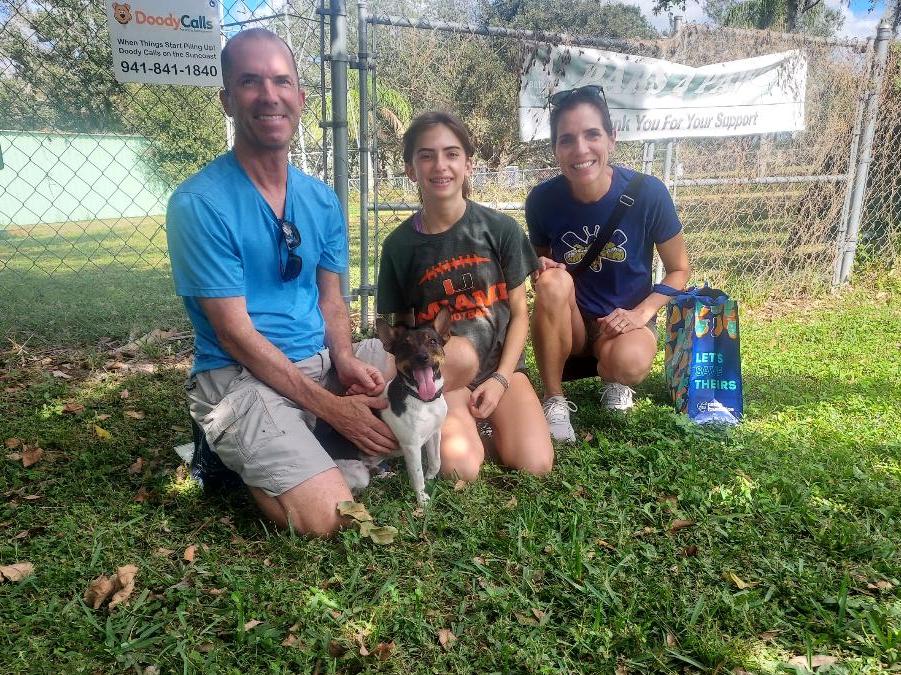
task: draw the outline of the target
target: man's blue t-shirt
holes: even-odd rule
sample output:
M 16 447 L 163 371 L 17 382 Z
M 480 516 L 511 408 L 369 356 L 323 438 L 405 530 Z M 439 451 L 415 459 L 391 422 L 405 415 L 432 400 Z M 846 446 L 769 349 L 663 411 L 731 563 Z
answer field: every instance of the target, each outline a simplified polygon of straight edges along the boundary
M 294 362 L 309 357 L 324 347 L 324 322 L 318 303 L 317 268 L 341 274 L 347 267 L 347 238 L 344 218 L 335 193 L 323 183 L 289 165 L 284 218 L 297 226 L 302 242 L 293 252 L 304 260 L 299 277 L 286 283 L 280 275 L 288 255 L 277 217 L 231 152 L 220 156 L 177 188 L 168 203 L 166 226 L 172 272 L 177 294 L 181 296 L 195 331 L 195 356 L 193 374 L 236 363 L 220 346 L 213 329 L 199 305 L 198 298 L 244 297 L 254 327 Z
M 577 303 L 583 313 L 595 317 L 607 315 L 616 308 L 633 309 L 652 292 L 652 270 L 654 245 L 665 242 L 680 232 L 682 227 L 667 189 L 659 179 L 647 175 L 634 205 L 627 209 L 620 223 L 594 263 L 577 278 L 575 285 Z M 574 200 L 566 179 L 561 175 L 539 184 L 528 194 L 525 210 L 530 240 L 535 247 L 549 247 L 553 260 L 576 264 L 607 223 L 621 195 L 636 171 L 614 165 L 611 187 L 601 199 L 593 203 L 585 204 Z

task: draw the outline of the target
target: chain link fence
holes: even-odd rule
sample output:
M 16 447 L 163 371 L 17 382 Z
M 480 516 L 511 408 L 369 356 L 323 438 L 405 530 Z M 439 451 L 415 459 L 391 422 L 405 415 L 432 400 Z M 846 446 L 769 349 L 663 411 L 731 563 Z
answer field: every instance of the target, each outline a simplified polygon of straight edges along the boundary
M 807 57 L 806 128 L 803 132 L 737 137 L 618 143 L 612 161 L 659 176 L 669 186 L 685 229 L 696 284 L 706 281 L 740 295 L 751 294 L 759 298 L 821 292 L 829 288 L 837 269 L 849 220 L 851 195 L 860 152 L 858 145 L 873 58 L 872 43 L 757 31 L 688 26 L 668 38 L 657 40 L 612 40 L 610 36 L 595 36 L 594 46 L 698 66 L 796 49 Z M 516 132 L 520 70 L 524 54 L 534 48 L 535 38 L 523 35 L 490 36 L 482 29 L 409 18 L 375 16 L 371 21 L 371 51 L 375 53 L 375 70 L 385 88 L 403 86 L 404 73 L 418 73 L 408 86 L 416 113 L 432 108 L 458 111 L 471 130 L 480 155 L 476 160 L 498 167 L 494 174 L 474 173 L 474 199 L 508 210 L 524 224 L 522 203 L 530 187 L 557 174 L 548 142 L 520 143 Z M 897 64 L 893 61 L 882 93 L 877 157 L 871 168 L 860 254 L 879 257 L 883 264 L 896 264 L 898 231 L 897 174 L 897 107 L 901 102 Z M 372 139 L 380 148 L 376 165 L 374 209 L 377 215 L 376 241 L 419 207 L 414 185 L 395 176 L 402 170 L 397 139 L 383 134 Z M 541 43 L 555 43 L 554 35 L 535 36 Z
M 85 0 L 0 0 L 0 337 L 8 336 L 20 343 L 91 343 L 104 338 L 118 341 L 132 338 L 155 328 L 185 327 L 187 320 L 171 283 L 164 226 L 166 203 L 174 187 L 228 147 L 228 122 L 223 114 L 217 88 L 116 82 L 106 17 L 108 4 Z M 321 69 L 321 21 L 315 0 L 269 0 L 261 3 L 227 2 L 220 7 L 222 39 L 249 27 L 266 27 L 283 37 L 294 50 L 301 82 L 307 93 L 307 103 L 290 160 L 306 172 L 327 179 L 327 139 L 320 124 L 324 97 Z M 154 9 L 152 3 L 131 2 L 131 11 Z
M 121 341 L 157 328 L 182 328 L 186 321 L 170 280 L 164 229 L 165 202 L 175 185 L 227 148 L 228 128 L 213 88 L 118 83 L 113 75 L 104 5 L 88 0 L 0 0 L 0 336 L 22 342 L 92 344 L 104 338 Z M 669 39 L 597 29 L 590 41 L 569 37 L 568 42 L 699 65 L 798 48 L 808 56 L 807 129 L 799 134 L 618 144 L 613 160 L 661 176 L 670 188 L 685 226 L 696 280 L 725 285 L 730 291 L 765 296 L 828 289 L 847 236 L 851 193 L 874 50 L 865 43 L 688 26 Z M 349 59 L 347 108 L 351 289 L 365 328 L 381 239 L 418 206 L 415 187 L 404 178 L 399 139 L 414 114 L 433 107 L 457 111 L 471 129 L 476 144 L 475 199 L 506 209 L 523 222 L 521 207 L 529 188 L 557 173 L 548 144 L 519 142 L 517 114 L 520 69 L 525 53 L 539 42 L 560 42 L 560 37 L 501 31 L 399 17 L 369 16 L 367 46 Z M 307 103 L 291 161 L 307 172 L 332 182 L 331 90 L 323 65 L 328 62 L 328 27 L 315 0 L 267 0 L 255 3 L 225 2 L 221 19 L 223 38 L 246 27 L 264 26 L 284 37 L 294 49 Z M 875 146 L 858 240 L 858 261 L 895 266 L 901 256 L 901 197 L 896 158 L 901 150 L 901 60 L 894 44 L 880 92 Z M 355 6 L 350 7 L 348 46 L 356 44 Z M 365 123 L 361 113 L 360 84 L 366 84 Z M 449 3 L 447 21 L 460 16 Z

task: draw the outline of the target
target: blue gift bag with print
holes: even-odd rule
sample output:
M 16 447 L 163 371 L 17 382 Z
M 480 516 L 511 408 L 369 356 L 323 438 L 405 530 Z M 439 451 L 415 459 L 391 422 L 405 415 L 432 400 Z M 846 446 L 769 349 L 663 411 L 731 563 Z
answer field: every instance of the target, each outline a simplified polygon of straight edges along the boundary
M 741 419 L 743 408 L 738 309 L 738 303 L 722 291 L 705 286 L 701 288 L 693 287 L 680 291 L 658 284 L 654 290 L 671 296 L 666 309 L 665 377 L 676 411 L 687 414 L 693 421 L 700 423 L 713 422 L 735 424 Z

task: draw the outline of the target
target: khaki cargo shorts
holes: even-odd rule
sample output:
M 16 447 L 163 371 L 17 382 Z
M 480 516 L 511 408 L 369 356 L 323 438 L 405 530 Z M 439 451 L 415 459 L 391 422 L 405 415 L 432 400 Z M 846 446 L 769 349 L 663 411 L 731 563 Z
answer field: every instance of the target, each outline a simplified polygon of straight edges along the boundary
M 258 380 L 239 364 L 199 373 L 189 379 L 186 388 L 191 416 L 204 431 L 208 442 L 226 466 L 240 475 L 245 484 L 262 490 L 272 497 L 277 496 L 336 465 L 313 434 L 316 418 Z M 294 364 L 302 373 L 321 386 L 335 394 L 344 393 L 332 364 L 328 350 L 324 349 L 311 357 Z M 390 361 L 379 339 L 370 339 L 354 344 L 354 354 L 361 360 L 385 372 Z

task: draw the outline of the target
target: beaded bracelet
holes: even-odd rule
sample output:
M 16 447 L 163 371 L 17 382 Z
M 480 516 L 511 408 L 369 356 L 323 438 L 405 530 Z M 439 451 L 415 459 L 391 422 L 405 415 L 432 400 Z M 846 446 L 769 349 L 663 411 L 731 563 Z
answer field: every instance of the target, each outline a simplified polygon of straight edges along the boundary
M 494 379 L 500 383 L 503 387 L 505 391 L 509 389 L 509 382 L 506 377 L 496 371 L 489 376 L 489 377 Z

